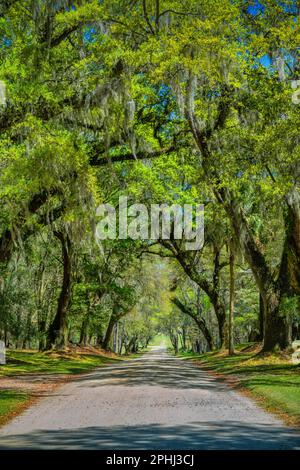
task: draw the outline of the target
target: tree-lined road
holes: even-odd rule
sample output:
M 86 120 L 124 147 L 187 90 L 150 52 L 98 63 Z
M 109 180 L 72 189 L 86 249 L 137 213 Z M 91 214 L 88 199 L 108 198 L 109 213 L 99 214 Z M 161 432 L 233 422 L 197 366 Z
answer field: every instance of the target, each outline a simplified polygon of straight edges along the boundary
M 232 390 L 225 384 L 189 362 L 170 356 L 161 348 L 155 348 L 150 352 L 137 359 L 114 364 L 77 378 L 70 383 L 59 387 L 56 391 L 40 401 L 0 430 L 0 449 L 15 448 L 28 449 L 165 449 L 300 449 L 300 434 L 284 425 L 280 420 L 268 414 L 262 410 L 248 398 Z

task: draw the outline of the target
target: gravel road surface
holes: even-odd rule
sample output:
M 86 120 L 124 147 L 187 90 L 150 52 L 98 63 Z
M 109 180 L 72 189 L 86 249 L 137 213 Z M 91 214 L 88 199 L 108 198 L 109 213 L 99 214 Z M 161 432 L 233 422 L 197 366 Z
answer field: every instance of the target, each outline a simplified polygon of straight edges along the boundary
M 114 450 L 129 449 L 157 449 L 164 450 L 183 449 L 300 449 L 300 434 L 294 430 L 285 426 L 279 419 L 263 411 L 252 401 L 189 362 L 170 356 L 161 348 L 155 348 L 150 352 L 137 359 L 116 363 L 79 377 L 69 383 L 59 387 L 12 421 L 0 429 L 0 449 L 110 449 Z

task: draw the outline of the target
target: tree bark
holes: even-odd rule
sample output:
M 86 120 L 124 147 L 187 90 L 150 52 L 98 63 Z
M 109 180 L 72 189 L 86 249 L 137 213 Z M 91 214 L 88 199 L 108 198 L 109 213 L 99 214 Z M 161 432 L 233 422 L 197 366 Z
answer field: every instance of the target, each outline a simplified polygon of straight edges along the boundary
M 280 309 L 280 305 L 281 297 L 280 292 L 270 289 L 267 293 L 263 295 L 263 299 L 265 315 L 265 328 L 263 350 L 264 352 L 268 352 L 272 351 L 277 348 L 284 349 L 289 346 L 289 333 L 288 322 L 286 318 L 281 314 Z
M 220 260 L 220 251 L 221 251 L 219 247 L 215 246 L 214 249 L 214 264 L 213 283 L 213 287 L 210 298 L 214 308 L 218 323 L 219 337 L 219 347 L 222 348 L 224 347 L 225 339 L 226 313 L 225 305 L 221 297 L 220 292 L 220 273 L 221 269 Z
M 85 346 L 87 345 L 88 335 L 88 331 L 90 312 L 90 307 L 89 305 L 86 313 L 84 316 L 81 327 L 80 333 L 80 337 L 79 344 L 83 346 Z
M 47 346 L 49 349 L 53 347 L 63 347 L 66 345 L 67 337 L 67 318 L 68 308 L 70 303 L 71 293 L 72 262 L 72 246 L 71 241 L 68 235 L 61 232 L 55 231 L 54 235 L 60 240 L 62 249 L 63 269 L 63 280 L 61 290 L 58 301 L 57 311 L 53 321 L 50 326 L 48 331 Z
M 209 129 L 202 130 L 195 115 L 193 105 L 194 100 L 192 83 L 194 78 L 191 72 L 188 82 L 187 88 L 185 112 L 186 118 L 196 143 L 203 157 L 203 169 L 210 182 L 215 195 L 218 202 L 222 204 L 230 220 L 234 233 L 243 253 L 251 268 L 264 302 L 265 316 L 265 333 L 263 351 L 271 351 L 275 348 L 285 349 L 289 344 L 289 339 L 287 323 L 284 317 L 280 315 L 280 303 L 283 292 L 282 288 L 278 289 L 278 284 L 272 273 L 271 268 L 268 264 L 258 241 L 253 234 L 241 207 L 228 188 L 221 185 L 218 171 L 212 163 L 211 153 L 208 144 L 210 138 L 215 130 L 223 127 L 230 112 L 231 107 L 230 94 L 226 88 L 223 91 L 223 96 L 219 103 L 218 115 L 213 126 Z M 295 213 L 295 207 L 297 212 L 299 205 L 299 199 L 293 194 L 292 200 L 287 199 L 288 208 Z M 293 244 L 299 233 L 299 225 L 296 218 L 293 233 Z M 291 247 L 291 240 L 288 240 L 288 246 Z
M 260 293 L 259 294 L 259 315 L 258 313 L 259 319 L 259 332 L 257 338 L 258 341 L 262 342 L 264 338 L 264 306 L 263 299 Z
M 229 311 L 229 320 L 228 324 L 229 334 L 228 336 L 229 340 L 228 351 L 229 355 L 234 355 L 234 308 L 235 288 L 235 284 L 234 261 L 234 253 L 233 249 L 232 242 L 230 242 L 230 288 Z
M 102 346 L 104 350 L 108 350 L 110 349 L 109 347 L 113 331 L 114 326 L 117 320 L 116 319 L 114 313 L 112 313 L 109 321 L 108 325 L 103 342 Z
M 263 351 L 267 352 L 272 351 L 276 348 L 284 349 L 289 346 L 289 340 L 287 320 L 280 313 L 280 304 L 283 293 L 284 292 L 274 277 L 268 265 L 257 240 L 255 240 L 242 210 L 234 200 L 230 203 L 225 205 L 231 221 L 238 242 L 251 268 L 262 297 L 264 306 L 264 336 Z

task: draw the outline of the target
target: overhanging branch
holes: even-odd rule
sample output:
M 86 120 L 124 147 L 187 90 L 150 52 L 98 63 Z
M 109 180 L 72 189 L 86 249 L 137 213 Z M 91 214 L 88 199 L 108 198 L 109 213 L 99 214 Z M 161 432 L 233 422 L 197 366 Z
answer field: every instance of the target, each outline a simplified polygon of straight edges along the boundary
M 93 156 L 90 160 L 90 166 L 104 166 L 110 163 L 118 163 L 128 161 L 137 161 L 158 158 L 164 155 L 169 155 L 179 149 L 174 146 L 170 146 L 172 147 L 165 148 L 155 152 L 150 153 L 138 152 L 136 155 L 130 152 L 120 155 L 113 156 L 109 158 L 110 157 L 98 157 L 97 155 Z

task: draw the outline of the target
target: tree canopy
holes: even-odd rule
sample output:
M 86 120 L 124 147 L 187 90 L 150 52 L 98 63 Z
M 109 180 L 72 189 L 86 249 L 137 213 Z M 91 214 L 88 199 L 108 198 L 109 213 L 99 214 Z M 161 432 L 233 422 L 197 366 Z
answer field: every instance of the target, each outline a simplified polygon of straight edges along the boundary
M 0 76 L 2 101 L 0 105 L 0 337 L 17 346 L 39 345 L 40 349 L 63 346 L 70 342 L 91 343 L 129 352 L 146 345 L 159 328 L 170 335 L 174 347 L 178 349 L 178 336 L 184 347 L 210 349 L 228 344 L 228 335 L 233 334 L 235 341 L 262 341 L 264 351 L 287 348 L 299 333 L 300 281 L 300 182 L 299 109 L 299 2 L 270 0 L 251 2 L 244 0 L 79 0 L 7 0 L 0 5 Z M 205 242 L 200 251 L 186 251 L 182 242 L 171 235 L 169 240 L 105 240 L 98 246 L 95 236 L 97 206 L 103 202 L 118 206 L 119 196 L 127 196 L 131 203 L 153 204 L 205 204 Z M 230 308 L 236 314 L 234 332 L 228 329 Z

